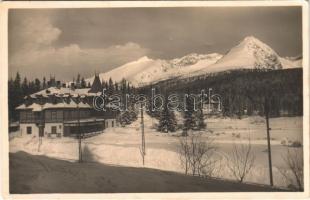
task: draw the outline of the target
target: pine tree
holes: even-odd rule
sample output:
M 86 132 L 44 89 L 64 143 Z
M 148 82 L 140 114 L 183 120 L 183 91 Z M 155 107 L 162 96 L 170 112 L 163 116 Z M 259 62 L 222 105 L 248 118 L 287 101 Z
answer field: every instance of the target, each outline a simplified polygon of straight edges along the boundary
M 123 93 L 124 95 L 127 91 L 127 83 L 125 79 L 122 79 L 121 84 L 122 95 Z
M 12 80 L 10 81 L 9 90 L 9 105 L 11 113 L 10 114 L 10 119 L 15 120 L 17 120 L 17 113 L 15 109 L 15 108 L 21 104 L 22 104 L 24 95 L 21 86 L 21 78 L 19 72 L 17 72 L 15 77 L 14 81 Z
M 34 88 L 35 92 L 40 91 L 41 87 L 41 83 L 39 79 L 37 77 L 35 80 L 35 90 Z
M 12 78 L 13 77 L 11 77 L 8 83 L 8 95 L 9 111 L 9 119 L 10 121 L 14 120 L 14 113 L 15 109 L 13 100 L 14 96 L 13 91 L 14 93 L 14 82 Z
M 35 83 L 32 81 L 31 80 L 28 84 L 29 89 L 29 93 L 31 94 L 36 92 L 36 90 Z
M 29 90 L 28 81 L 26 77 L 25 77 L 21 86 L 22 91 L 23 95 L 24 96 L 30 95 L 29 94 Z
M 108 82 L 107 84 L 106 82 L 107 86 L 107 94 L 110 95 L 111 95 L 115 93 L 115 89 L 113 80 L 110 78 Z
M 173 111 L 170 111 L 167 105 L 168 100 L 167 96 L 167 94 L 164 102 L 164 106 L 160 114 L 159 124 L 157 128 L 158 130 L 158 131 L 167 133 L 170 132 L 175 132 L 176 130 L 177 124 L 175 116 Z
M 78 73 L 76 81 L 76 85 L 79 86 L 81 82 L 81 77 L 79 73 Z
M 19 72 L 17 72 L 16 75 L 14 82 L 14 85 L 15 89 L 20 88 L 21 82 L 21 78 Z
M 131 89 L 129 82 L 127 82 L 127 92 L 130 94 L 132 90 Z
M 193 102 L 189 96 L 187 96 L 187 98 L 185 100 L 184 117 L 184 122 L 183 127 L 184 125 L 183 132 L 183 136 L 187 136 L 189 130 L 194 130 L 196 126 L 196 124 L 194 116 L 193 117 L 194 111 L 194 107 Z M 189 94 L 188 92 L 187 94 Z
M 119 90 L 119 86 L 117 82 L 113 85 L 115 85 L 115 91 L 117 92 Z
M 107 83 L 102 79 L 101 83 L 102 87 L 102 88 L 107 90 L 108 88 Z
M 43 77 L 43 81 L 42 85 L 43 89 L 46 89 L 47 87 L 46 79 L 47 78 Z
M 85 80 L 84 77 L 82 77 L 81 82 L 81 88 L 86 88 L 86 84 L 87 85 Z
M 200 130 L 206 129 L 206 125 L 204 121 L 204 117 L 203 110 L 201 107 L 196 113 L 198 123 L 197 124 L 197 129 Z

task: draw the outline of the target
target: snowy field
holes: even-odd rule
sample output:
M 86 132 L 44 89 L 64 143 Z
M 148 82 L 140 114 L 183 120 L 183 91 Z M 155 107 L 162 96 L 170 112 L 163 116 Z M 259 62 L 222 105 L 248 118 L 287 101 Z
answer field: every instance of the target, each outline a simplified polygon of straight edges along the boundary
M 221 118 L 210 118 L 206 120 L 209 131 L 203 132 L 203 138 L 210 138 L 214 139 L 214 144 L 217 148 L 217 155 L 226 155 L 231 152 L 233 144 L 243 143 L 247 143 L 250 136 L 252 147 L 255 153 L 255 164 L 249 175 L 245 178 L 245 182 L 252 183 L 269 184 L 267 152 L 266 130 L 264 118 L 258 117 L 250 117 L 241 119 Z M 83 140 L 83 160 L 89 162 L 94 162 L 117 166 L 136 167 L 143 167 L 140 151 L 141 141 L 140 119 L 126 127 L 120 127 L 105 129 L 103 134 L 89 138 Z M 172 134 L 161 133 L 157 132 L 155 128 L 157 121 L 145 114 L 146 152 L 145 167 L 168 171 L 185 173 L 181 166 L 180 159 L 178 152 L 180 136 L 180 131 Z M 295 141 L 302 142 L 302 117 L 283 117 L 270 119 L 271 135 L 271 141 L 274 181 L 275 186 L 287 186 L 287 184 L 278 170 L 279 167 L 286 168 L 283 158 L 286 154 L 287 146 L 291 144 Z M 78 160 L 78 141 L 73 138 L 43 138 L 42 144 L 39 143 L 39 139 L 34 136 L 19 136 L 18 133 L 11 133 L 10 142 L 10 152 L 15 153 L 20 151 L 24 151 L 33 155 L 43 155 L 61 160 L 70 161 L 74 162 Z M 223 159 L 214 176 L 225 179 L 234 179 L 227 167 L 228 163 Z M 302 154 L 302 148 L 296 148 Z

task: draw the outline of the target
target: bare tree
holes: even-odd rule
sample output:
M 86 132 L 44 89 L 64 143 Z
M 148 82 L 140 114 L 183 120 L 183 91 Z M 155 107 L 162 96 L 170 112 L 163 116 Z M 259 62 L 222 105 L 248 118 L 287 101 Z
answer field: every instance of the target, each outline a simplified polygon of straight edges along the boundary
M 217 152 L 218 151 L 213 151 L 214 155 L 210 156 L 210 157 L 204 165 L 201 170 L 201 174 L 204 176 L 211 177 L 218 177 L 218 178 L 222 176 L 222 162 L 223 158 L 220 154 L 216 154 Z
M 283 160 L 287 167 L 288 168 L 278 168 L 280 173 L 284 178 L 290 188 L 295 189 L 293 190 L 303 191 L 303 153 L 297 148 L 293 148 L 287 147 L 287 154 L 284 156 L 282 156 Z
M 188 174 L 189 166 L 189 143 L 187 137 L 181 137 L 180 142 L 179 154 L 180 158 L 181 164 L 185 171 L 185 174 Z
M 190 135 L 186 137 L 182 137 L 180 140 L 180 147 L 179 152 L 181 163 L 185 170 L 185 174 L 192 174 L 193 176 L 198 175 L 198 176 L 205 175 L 210 176 L 214 173 L 215 169 L 215 163 L 218 161 L 214 158 L 215 146 L 213 145 L 213 141 L 209 137 L 203 138 L 202 137 L 201 133 L 190 134 Z
M 252 168 L 254 164 L 255 157 L 252 150 L 252 147 L 250 137 L 247 144 L 238 144 L 238 146 L 235 142 L 233 145 L 233 148 L 231 152 L 228 156 L 227 158 L 228 162 L 227 166 L 229 170 L 232 174 L 239 182 L 243 182 L 245 177 L 248 175 Z

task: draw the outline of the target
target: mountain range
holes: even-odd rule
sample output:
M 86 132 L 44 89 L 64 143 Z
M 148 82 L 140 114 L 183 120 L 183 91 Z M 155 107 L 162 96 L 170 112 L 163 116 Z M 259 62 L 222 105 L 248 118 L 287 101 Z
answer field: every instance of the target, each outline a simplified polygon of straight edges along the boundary
M 109 80 L 110 77 L 113 81 L 119 82 L 124 78 L 133 85 L 137 87 L 156 83 L 167 79 L 178 78 L 183 78 L 231 70 L 246 69 L 267 69 L 271 70 L 295 68 L 302 67 L 302 57 L 281 57 L 269 46 L 253 36 L 250 36 L 245 38 L 237 45 L 229 50 L 226 54 L 222 55 L 217 53 L 205 54 L 200 54 L 194 53 L 178 58 L 170 60 L 152 59 L 145 56 L 135 61 L 127 63 L 110 71 L 99 74 L 101 80 Z M 86 82 L 92 82 L 95 77 L 86 78 Z

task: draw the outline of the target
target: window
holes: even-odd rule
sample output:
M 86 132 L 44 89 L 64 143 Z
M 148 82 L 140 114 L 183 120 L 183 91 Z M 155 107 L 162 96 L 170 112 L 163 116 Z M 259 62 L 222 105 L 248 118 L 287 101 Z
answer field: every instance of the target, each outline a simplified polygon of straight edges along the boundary
M 33 127 L 29 126 L 27 128 L 27 134 L 32 134 L 32 128 Z
M 57 112 L 55 111 L 51 111 L 51 119 L 52 121 L 56 121 L 57 119 Z
M 56 134 L 57 132 L 57 127 L 56 126 L 52 126 L 51 128 L 51 132 L 52 134 Z
M 25 122 L 26 120 L 26 112 L 25 111 L 21 111 L 20 114 L 20 120 L 21 122 Z
M 64 111 L 65 113 L 65 119 L 70 120 L 72 119 L 72 115 L 71 111 Z
M 26 114 L 26 122 L 33 122 L 34 120 L 34 116 L 32 112 L 31 111 L 27 111 Z
M 51 111 L 50 110 L 46 110 L 45 113 L 45 119 L 46 121 L 50 121 L 51 119 Z
M 59 120 L 63 120 L 63 111 L 59 110 L 57 112 L 57 118 L 58 122 Z

